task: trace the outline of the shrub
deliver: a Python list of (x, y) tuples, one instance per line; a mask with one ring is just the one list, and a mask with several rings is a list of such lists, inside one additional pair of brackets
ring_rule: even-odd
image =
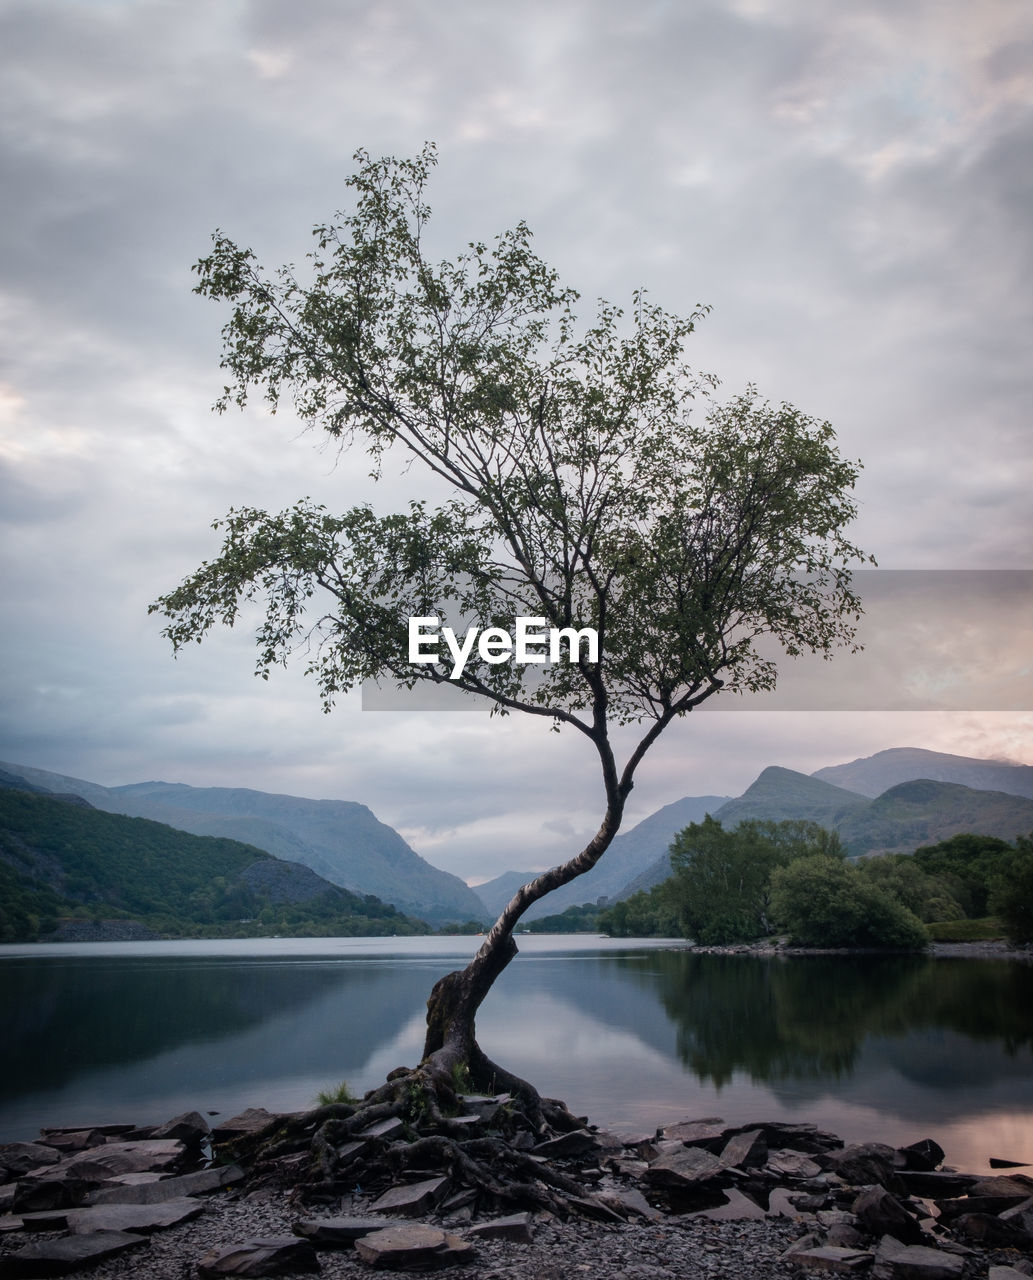
[(772, 874), (771, 909), (777, 921), (788, 933), (792, 944), (800, 946), (877, 948), (899, 950), (922, 950), (928, 945), (928, 936), (920, 921), (909, 911), (853, 866), (837, 859), (817, 855), (796, 860)]

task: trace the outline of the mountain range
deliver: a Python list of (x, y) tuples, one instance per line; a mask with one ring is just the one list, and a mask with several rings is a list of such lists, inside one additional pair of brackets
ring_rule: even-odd
[[(678, 830), (711, 814), (728, 827), (747, 819), (806, 819), (838, 831), (851, 856), (906, 851), (966, 831), (1012, 838), (1033, 831), (1033, 766), (896, 747), (867, 758), (823, 768), (810, 775), (775, 766), (765, 769), (741, 796), (687, 796), (660, 809), (617, 837), (597, 867), (532, 907), (524, 917), (530, 921), (583, 903), (623, 898), (662, 881), (669, 873), (668, 846)], [(23, 786), (82, 800), (105, 812), (150, 819), (194, 834), (242, 841), (287, 862), (302, 864), (332, 884), (361, 895), (373, 894), (401, 911), (434, 924), (493, 919), (520, 885), (534, 878), (536, 871), (509, 871), (471, 889), (457, 877), (431, 866), (362, 803), (334, 800), (316, 800), (238, 788), (202, 788), (167, 782), (147, 782), (109, 788), (83, 780), (21, 765), (0, 763), (0, 769), (23, 780)]]
[[(739, 798), (687, 797), (658, 811), (615, 840), (599, 867), (530, 908), (524, 918), (531, 920), (604, 897), (614, 901), (659, 884), (670, 875), (668, 847), (674, 834), (690, 822), (700, 822), (707, 812), (730, 828), (745, 820), (809, 820), (839, 833), (850, 857), (881, 853), (909, 852), (964, 831), (1010, 839), (1033, 831), (1033, 766), (939, 753), (917, 748), (894, 748), (842, 765), (823, 768), (810, 775), (775, 766), (767, 767)], [(475, 888), (487, 906), (499, 905), (535, 873), (509, 872)]]
[(25, 942), (56, 933), (59, 939), (134, 938), (161, 936), (249, 936), (258, 933), (346, 936), (421, 933), (428, 928), (370, 895), (358, 895), (331, 884), (300, 863), (281, 860), (253, 846), (225, 838), (196, 836), (163, 823), (100, 811), (78, 796), (56, 794), (0, 769), (0, 942)]
[(483, 918), (484, 904), (460, 878), (432, 866), (416, 853), (394, 829), (379, 821), (365, 805), (350, 801), (309, 799), (239, 788), (200, 788), (177, 783), (147, 782), (107, 788), (88, 781), (12, 763), (0, 762), (1, 769), (47, 791), (81, 796), (98, 810), (149, 819), (198, 835), (223, 837), (244, 842), (284, 860), (303, 864), (334, 885), (359, 894), (373, 894), (403, 912), (437, 924)]

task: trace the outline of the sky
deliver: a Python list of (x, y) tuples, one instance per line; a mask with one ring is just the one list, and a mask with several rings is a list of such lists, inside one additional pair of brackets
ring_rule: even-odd
[[(146, 606), (218, 549), (210, 523), (234, 505), (281, 508), (306, 495), (339, 510), (368, 500), (387, 513), (421, 493), (419, 476), (392, 465), (374, 486), (364, 455), (327, 452), (287, 414), (210, 412), (220, 388), (220, 307), (193, 295), (191, 268), (220, 227), (270, 267), (304, 257), (313, 225), (344, 205), (354, 151), (411, 156), (433, 139), (440, 159), (429, 194), (435, 237), (447, 253), (526, 219), (538, 250), (584, 298), (627, 302), (637, 286), (672, 312), (713, 307), (686, 354), (731, 396), (747, 385), (834, 423), (844, 455), (863, 461), (853, 539), (891, 570), (1033, 570), (1033, 359), (1033, 11), (1025, 0), (691, 0), (549, 0), (377, 0), (174, 0), (0, 0), (0, 183), (5, 207), (0, 229), (0, 758), (114, 785), (153, 778), (362, 801), (433, 863), (473, 881), (563, 860), (594, 832), (602, 791), (586, 742), (513, 717), (364, 710), (351, 694), (328, 716), (297, 668), (255, 681), (251, 638), (239, 630), (219, 634), (175, 660)], [(809, 771), (899, 745), (1033, 762), (1033, 713), (1005, 710), (748, 710), (692, 716), (668, 732), (641, 770), (627, 813), (631, 822), (684, 795), (739, 794), (767, 764)], [(982, 655), (989, 670), (1005, 660), (994, 647)]]

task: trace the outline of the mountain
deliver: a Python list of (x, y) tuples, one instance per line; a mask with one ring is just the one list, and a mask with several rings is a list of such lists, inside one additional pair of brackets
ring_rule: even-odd
[(756, 819), (779, 821), (794, 819), (811, 821), (827, 827), (834, 827), (852, 811), (865, 806), (867, 802), (854, 792), (785, 768), (771, 766), (766, 768), (741, 796), (727, 803), (713, 815), (727, 828), (745, 820)]
[[(528, 921), (561, 912), (569, 906), (596, 901), (599, 897), (616, 898), (622, 895), (627, 885), (660, 858), (666, 858), (666, 849), (676, 833), (693, 821), (701, 822), (707, 813), (712, 813), (727, 801), (727, 797), (704, 796), (685, 798), (663, 807), (626, 832), (617, 836), (597, 866), (571, 883), (555, 891), (529, 909), (523, 918)], [(489, 914), (496, 917), (520, 886), (540, 873), (510, 871), (474, 888)]]
[(241, 788), (202, 788), (163, 782), (148, 782), (108, 788), (83, 780), (1, 761), (0, 768), (37, 786), (81, 796), (99, 810), (162, 822), (192, 834), (229, 838), (251, 844), (276, 857), (306, 865), (329, 882), (357, 894), (373, 894), (406, 913), (435, 923), (481, 919), (485, 913), (479, 898), (457, 877), (434, 867), (414, 852), (396, 831), (377, 820), (367, 807), (356, 802), (308, 799)]
[[(851, 856), (887, 852), (911, 852), (922, 844), (936, 843), (962, 831), (993, 835), (1009, 840), (1033, 830), (1033, 811), (1025, 797), (1033, 798), (1033, 767), (949, 755), (911, 748), (898, 748), (847, 764), (822, 769), (809, 776), (777, 766), (767, 767), (741, 796), (730, 800), (713, 813), (727, 829), (745, 820), (808, 820), (839, 832)], [(661, 883), (671, 873), (667, 849), (614, 896), (623, 898)], [(987, 784), (983, 789), (956, 781), (963, 776)], [(881, 792), (869, 790), (889, 778)], [(938, 777), (922, 773), (925, 768)]]
[(422, 931), (420, 926), (378, 899), (358, 896), (322, 880), (307, 866), (278, 860), (258, 848), (227, 839), (195, 836), (154, 821), (113, 814), (57, 796), (17, 788), (7, 775), (0, 790), (0, 941), (26, 941), (53, 932), (62, 916), (90, 924), (100, 919), (155, 932), (171, 936), (247, 936), (271, 932), (317, 935), (401, 934)]
[(1033, 798), (1033, 766), (946, 754), (917, 748), (893, 748), (845, 764), (822, 768), (810, 776), (872, 798), (901, 783), (922, 779), (959, 784), (971, 788)]
[(894, 786), (875, 799), (845, 816), (836, 827), (851, 855), (889, 852), (912, 853), (919, 846), (936, 843), (962, 832), (996, 836), (1009, 841), (1033, 831), (1033, 800), (997, 791), (979, 790), (957, 784), (921, 779)]

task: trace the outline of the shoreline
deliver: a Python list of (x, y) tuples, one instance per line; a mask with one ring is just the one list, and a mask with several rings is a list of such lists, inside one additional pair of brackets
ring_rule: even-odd
[(1001, 941), (931, 943), (926, 951), (895, 951), (882, 948), (812, 948), (792, 947), (767, 940), (761, 942), (723, 945), (688, 945), (670, 948), (708, 955), (747, 955), (767, 958), (774, 957), (841, 956), (888, 956), (911, 955), (938, 958), (1007, 959), (1033, 963), (1033, 945), (1020, 946)]
[[(11, 1148), (0, 1148), (7, 1178), (0, 1196), (0, 1277), (65, 1274), (74, 1278), (172, 1280), (227, 1274), (296, 1276), (316, 1269), (329, 1280), (368, 1276), (372, 1263), (358, 1252), (386, 1246), (384, 1235), (441, 1239), (422, 1264), (447, 1280), (567, 1280), (572, 1272), (613, 1280), (787, 1280), (804, 1274), (860, 1271), (888, 1280), (1018, 1280), (1033, 1274), (1033, 1166), (1007, 1167), (988, 1175), (968, 1175), (942, 1168), (943, 1151), (930, 1139), (897, 1149), (873, 1142), (849, 1145), (811, 1125), (774, 1122), (730, 1129), (714, 1118), (688, 1120), (623, 1140), (589, 1126), (540, 1140), (537, 1168), (558, 1199), (554, 1208), (500, 1206), (482, 1189), (465, 1190), (454, 1168), (441, 1195), (416, 1201), (433, 1172), (422, 1168), (393, 1180), (397, 1205), (388, 1216), (381, 1179), (303, 1204), (296, 1156), (218, 1169), (202, 1159), (200, 1172), (183, 1174), (185, 1151), (198, 1163), (201, 1117), (192, 1112), (152, 1130), (128, 1132), (45, 1130), (41, 1137), (58, 1146), (49, 1165), (11, 1177)], [(280, 1270), (221, 1270), (258, 1240), (286, 1256)], [(88, 1207), (27, 1211), (24, 1204), (45, 1201), (62, 1170)], [(117, 1251), (87, 1265), (46, 1269), (48, 1251), (101, 1249)], [(240, 1116), (243, 1150), (277, 1118), (257, 1112)], [(156, 1164), (153, 1174), (112, 1172), (135, 1145)], [(388, 1156), (399, 1135), (375, 1143), (380, 1160)], [(507, 1150), (525, 1147), (510, 1134)]]

